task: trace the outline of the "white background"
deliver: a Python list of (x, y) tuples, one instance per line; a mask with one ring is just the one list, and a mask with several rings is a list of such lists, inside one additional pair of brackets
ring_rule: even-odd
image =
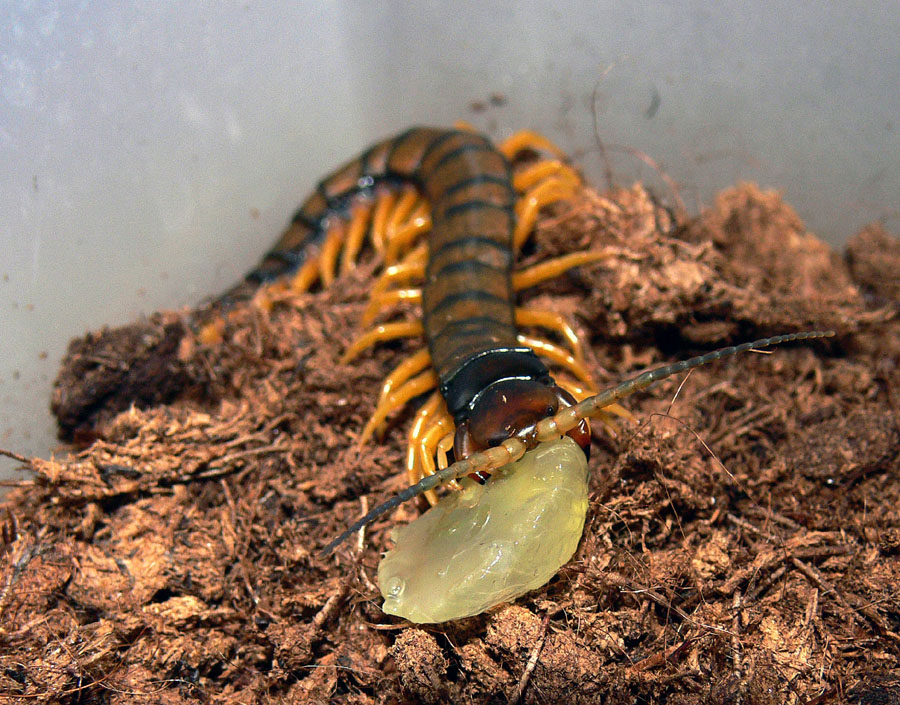
[[(716, 190), (745, 178), (782, 189), (813, 231), (837, 245), (873, 219), (898, 232), (900, 182), (900, 5), (894, 0), (819, 2), (610, 2), (286, 2), (3, 2), (0, 20), (0, 446), (25, 454), (48, 454), (55, 442), (47, 406), (53, 379), (68, 339), (104, 324), (120, 324), (159, 308), (188, 305), (229, 286), (265, 251), (314, 182), (369, 143), (415, 123), (446, 125), (465, 118), (500, 138), (523, 126), (549, 133), (597, 180), (602, 173), (592, 124), (613, 154), (617, 182), (654, 178), (651, 171), (614, 146), (630, 146), (651, 156), (679, 183), (690, 207), (708, 204)], [(469, 105), (502, 94), (507, 104), (475, 115)], [(0, 475), (14, 465), (0, 460)]]

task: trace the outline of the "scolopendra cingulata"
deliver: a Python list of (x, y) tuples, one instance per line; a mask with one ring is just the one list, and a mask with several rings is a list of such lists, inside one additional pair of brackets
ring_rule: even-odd
[[(589, 417), (609, 422), (609, 414), (628, 415), (616, 402), (660, 379), (745, 350), (829, 335), (821, 332), (797, 333), (758, 340), (652, 370), (597, 395), (581, 356), (578, 338), (560, 316), (516, 308), (515, 290), (609, 255), (603, 252), (578, 252), (518, 273), (513, 270), (514, 257), (531, 230), (538, 208), (571, 194), (580, 181), (574, 171), (560, 160), (540, 162), (513, 176), (509, 159), (524, 147), (556, 151), (538, 136), (528, 132), (496, 147), (485, 137), (467, 130), (415, 128), (377, 144), (324, 180), (295, 214), (291, 226), (260, 263), (224, 300), (256, 296), (265, 305), (265, 289), (256, 294), (261, 284), (275, 280), (298, 291), (332, 283), (338, 266), (343, 273), (352, 267), (367, 234), (386, 265), (374, 288), (363, 322), (369, 324), (383, 307), (399, 300), (421, 301), (422, 320), (380, 324), (363, 335), (345, 354), (345, 363), (379, 340), (424, 334), (427, 348), (402, 362), (386, 379), (376, 411), (360, 436), (366, 442), (391, 412), (422, 393), (433, 392), (420, 409), (410, 431), (406, 467), (412, 485), (371, 511), (321, 550), (325, 556), (350, 535), (408, 499), (423, 494), (435, 505), (437, 485), (469, 476), (483, 484), (489, 476), (541, 445), (548, 464), (561, 457), (564, 469), (583, 462), (590, 446)], [(582, 516), (553, 541), (567, 546), (559, 555), (545, 556), (526, 541), (511, 544), (490, 540), (486, 554), (451, 567), (438, 566), (444, 586), (463, 585), (468, 595), (444, 601), (448, 609), (422, 610), (420, 603), (428, 597), (405, 578), (389, 577), (380, 585), (394, 611), (417, 621), (439, 621), (469, 615), (543, 584), (574, 553), (583, 523), (586, 500), (575, 499)], [(521, 334), (519, 325), (549, 326), (570, 343), (571, 351)], [(398, 545), (395, 552), (415, 553), (421, 570), (431, 546), (440, 541), (432, 530), (416, 547)], [(543, 512), (542, 526), (558, 525), (567, 505)], [(579, 381), (553, 377), (536, 350)], [(545, 564), (526, 580), (517, 576), (523, 563)], [(583, 451), (572, 456), (570, 446), (552, 444), (565, 435), (573, 439)], [(381, 187), (409, 184), (418, 189), (399, 196)], [(204, 340), (216, 339), (215, 323), (202, 331)], [(391, 288), (421, 279), (421, 289)], [(334, 216), (350, 209), (349, 223)], [(431, 227), (427, 243), (416, 242)], [(526, 191), (525, 199), (516, 203), (519, 191)]]

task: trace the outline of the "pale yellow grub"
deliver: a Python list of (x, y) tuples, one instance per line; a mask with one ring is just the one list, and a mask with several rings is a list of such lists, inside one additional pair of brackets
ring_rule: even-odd
[(574, 554), (582, 533), (588, 504), (587, 463), (583, 452), (573, 440), (567, 437), (538, 446), (519, 461), (498, 470), (484, 486), (466, 479), (463, 491), (449, 493), (413, 523), (393, 530), (394, 548), (386, 553), (378, 567), (378, 580), (384, 599), (383, 611), (419, 623), (436, 623), (475, 615), (499, 603), (512, 600), (547, 583)]

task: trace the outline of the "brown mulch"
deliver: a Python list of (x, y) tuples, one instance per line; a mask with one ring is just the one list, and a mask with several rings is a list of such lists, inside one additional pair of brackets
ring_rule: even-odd
[(900, 319), (898, 315), (900, 241), (875, 225), (859, 233), (842, 257), (815, 238), (778, 194), (745, 184), (724, 192), (700, 218), (680, 224), (640, 186), (599, 194), (591, 190), (544, 215), (526, 263), (582, 247), (608, 248), (616, 256), (523, 293), (522, 301), (568, 314), (589, 343), (588, 359), (600, 383), (613, 383), (647, 366), (731, 343), (791, 330), (834, 328), (836, 338), (724, 361), (663, 383), (627, 402), (638, 421), (614, 436), (595, 428), (590, 506), (585, 535), (575, 556), (547, 586), (480, 616), (441, 625), (413, 625), (382, 615), (373, 575), (393, 524), (414, 518), (421, 505), (404, 506), (324, 561), (315, 551), (367, 508), (402, 487), (403, 445), (410, 410), (398, 415), (380, 443), (357, 447), (384, 375), (414, 343), (381, 346), (346, 367), (335, 362), (357, 330), (373, 265), (367, 264), (324, 292), (279, 299), (270, 313), (242, 304), (233, 310), (221, 345), (201, 346), (192, 332), (194, 313), (161, 313), (127, 328), (100, 331), (72, 343), (52, 401), (64, 435), (84, 445), (62, 459), (30, 461), (34, 476), (10, 493), (0, 515), (0, 700), (13, 703), (508, 703), (900, 703)]

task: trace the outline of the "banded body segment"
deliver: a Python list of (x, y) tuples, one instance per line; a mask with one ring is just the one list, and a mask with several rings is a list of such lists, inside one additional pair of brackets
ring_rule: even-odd
[[(514, 295), (511, 278), (515, 195), (508, 161), (486, 138), (466, 132), (455, 132), (437, 139), (422, 160), (423, 187), (432, 205), (433, 228), (422, 290), (424, 327), (432, 362), (451, 413), (456, 415), (479, 390), (502, 375), (518, 373), (518, 358), (529, 355), (518, 343), (514, 315)], [(490, 379), (481, 374), (456, 379), (464, 368), (488, 356), (492, 357)], [(514, 358), (507, 354), (516, 351)]]

